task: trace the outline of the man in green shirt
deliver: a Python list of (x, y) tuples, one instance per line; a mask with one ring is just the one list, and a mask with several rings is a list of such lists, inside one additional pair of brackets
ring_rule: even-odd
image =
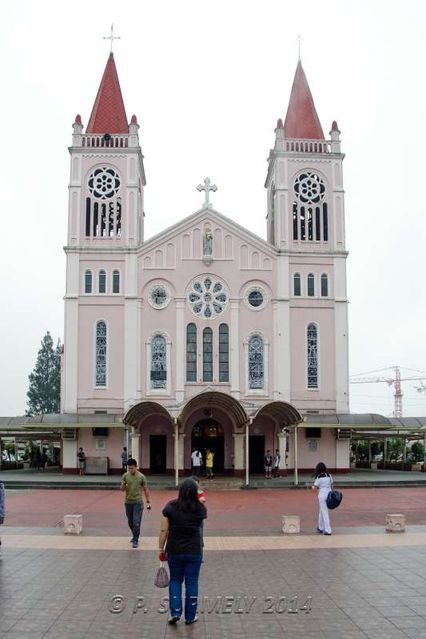
[(144, 505), (142, 497), (142, 489), (147, 503), (147, 509), (150, 510), (151, 506), (148, 488), (146, 478), (142, 473), (137, 470), (137, 462), (133, 459), (129, 459), (127, 463), (128, 471), (123, 474), (120, 489), (126, 493), (125, 500), (125, 509), (129, 527), (133, 536), (131, 540), (133, 548), (137, 548), (139, 544), (140, 529)]

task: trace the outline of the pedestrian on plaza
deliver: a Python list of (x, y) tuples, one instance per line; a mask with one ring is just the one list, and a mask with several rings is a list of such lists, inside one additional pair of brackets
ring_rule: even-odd
[(127, 470), (128, 462), (128, 458), (127, 447), (123, 447), (123, 450), (121, 454), (122, 464), (122, 472), (123, 474), (128, 471)]
[(183, 613), (182, 600), (182, 584), (185, 580), (185, 624), (190, 625), (197, 621), (198, 582), (202, 558), (202, 548), (201, 525), (207, 516), (206, 507), (199, 500), (197, 484), (192, 478), (187, 478), (180, 484), (178, 498), (167, 503), (162, 512), (161, 527), (159, 537), (159, 561), (168, 561), (170, 573), (169, 592), (169, 599), (170, 615), (167, 622), (171, 625), (177, 624)]
[(272, 467), (273, 461), (273, 457), (270, 450), (268, 449), (264, 457), (265, 477), (267, 478), (271, 478)]
[(77, 455), (79, 464), (79, 475), (84, 477), (86, 465), (86, 456), (82, 447), (80, 447)]
[(332, 488), (332, 477), (328, 472), (326, 466), (323, 462), (319, 462), (316, 467), (314, 475), (315, 479), (312, 490), (318, 490), (319, 512), (317, 532), (323, 534), (328, 535), (332, 534), (329, 517), (329, 513), (327, 505), (327, 497)]
[(202, 453), (197, 449), (199, 448), (194, 448), (194, 449), (191, 455), (191, 459), (193, 471), (193, 476), (198, 476), (200, 473), (201, 468), (203, 459), (202, 458)]
[[(5, 490), (4, 485), (1, 481), (0, 484), (0, 524), (1, 526), (4, 522), (5, 516)], [(2, 556), (2, 554), (1, 537), (0, 539), (0, 560)]]
[(37, 448), (35, 454), (35, 467), (39, 472), (41, 465), (41, 454), (39, 448)]
[(206, 478), (210, 479), (214, 478), (213, 477), (214, 453), (209, 449), (207, 449), (206, 452), (206, 463), (205, 461), (206, 469)]
[(44, 472), (48, 458), (46, 453), (44, 449), (40, 457), (40, 467), (43, 472)]
[(139, 542), (140, 530), (144, 506), (142, 495), (142, 490), (145, 496), (147, 509), (151, 510), (151, 503), (146, 478), (142, 473), (137, 470), (137, 461), (131, 458), (127, 462), (128, 471), (123, 474), (120, 489), (126, 493), (125, 498), (125, 510), (129, 527), (132, 533), (131, 543), (133, 548), (138, 548)]
[(274, 478), (279, 478), (280, 476), (280, 466), (281, 456), (279, 450), (280, 449), (276, 449), (274, 459)]

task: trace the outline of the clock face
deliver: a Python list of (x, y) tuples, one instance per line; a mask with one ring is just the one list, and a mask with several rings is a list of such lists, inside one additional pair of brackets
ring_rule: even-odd
[(166, 306), (169, 300), (167, 291), (165, 287), (161, 285), (157, 285), (151, 290), (149, 299), (152, 306), (158, 308), (162, 308)]

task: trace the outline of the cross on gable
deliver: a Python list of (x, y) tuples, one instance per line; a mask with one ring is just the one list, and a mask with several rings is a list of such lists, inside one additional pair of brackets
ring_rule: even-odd
[(199, 192), (204, 191), (205, 191), (205, 200), (203, 205), (207, 207), (211, 206), (210, 205), (209, 194), (210, 191), (216, 192), (218, 187), (215, 185), (211, 185), (211, 181), (208, 177), (204, 179), (204, 185), (200, 184), (196, 187)]

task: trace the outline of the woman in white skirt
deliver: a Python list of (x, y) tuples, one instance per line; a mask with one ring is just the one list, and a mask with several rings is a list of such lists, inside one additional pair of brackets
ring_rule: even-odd
[(326, 501), (329, 493), (332, 489), (332, 477), (328, 472), (326, 466), (323, 462), (319, 462), (316, 467), (314, 476), (315, 480), (311, 490), (318, 490), (319, 512), (317, 532), (327, 535), (331, 535), (332, 534), (329, 517), (329, 513)]

